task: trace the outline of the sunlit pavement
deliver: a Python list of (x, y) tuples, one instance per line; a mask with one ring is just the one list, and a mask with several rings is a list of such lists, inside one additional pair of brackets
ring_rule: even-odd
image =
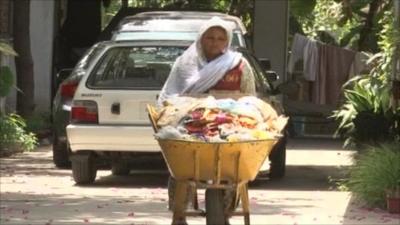
[[(51, 161), (51, 155), (50, 146), (42, 146), (35, 152), (21, 154), (8, 158), (0, 159), (1, 184), (0, 219), (0, 224), (131, 224), (139, 225), (162, 224), (171, 224), (171, 214), (167, 209), (167, 193), (166, 186), (168, 173), (164, 170), (150, 171), (132, 171), (130, 176), (121, 177), (112, 176), (110, 171), (104, 170), (99, 171), (95, 184), (84, 187), (75, 186), (71, 176), (71, 171), (55, 169)], [(396, 224), (400, 224), (400, 215), (389, 214), (380, 209), (364, 207), (355, 201), (348, 192), (340, 192), (330, 180), (335, 180), (343, 178), (344, 168), (352, 164), (351, 157), (353, 151), (341, 149), (341, 142), (324, 139), (313, 140), (307, 139), (296, 139), (289, 142), (287, 159), (288, 163), (287, 175), (284, 179), (276, 181), (270, 181), (266, 179), (260, 179), (250, 185), (250, 196), (251, 224)], [(205, 217), (188, 217), (189, 224), (205, 224)], [(230, 219), (231, 224), (243, 224), (243, 218), (238, 216)], [(204, 190), (199, 190), (199, 197), (200, 207), (204, 207)]]

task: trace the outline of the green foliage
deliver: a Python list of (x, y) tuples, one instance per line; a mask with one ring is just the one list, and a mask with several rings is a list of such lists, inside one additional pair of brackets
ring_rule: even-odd
[(384, 206), (385, 202), (385, 192), (388, 190), (395, 190), (400, 187), (400, 142), (393, 142), (379, 145), (380, 146), (369, 147), (366, 152), (360, 155), (355, 165), (351, 167), (349, 178), (345, 181), (341, 183), (357, 197), (374, 206)]
[(50, 113), (48, 112), (46, 113), (35, 113), (26, 119), (26, 130), (29, 132), (36, 133), (36, 134), (50, 129), (51, 128)]
[(7, 66), (0, 66), (0, 97), (5, 97), (9, 94), (14, 83), (14, 80), (13, 75), (9, 67)]
[(379, 53), (377, 53), (370, 58), (369, 62), (375, 66), (371, 72), (371, 75), (374, 76), (384, 75), (384, 79), (388, 79), (392, 71), (392, 63), (394, 51), (396, 47), (400, 42), (400, 31), (394, 27), (394, 22), (395, 24), (393, 13), (391, 10), (385, 12), (382, 18), (379, 23), (382, 27), (382, 31), (380, 32), (379, 37), (378, 45), (381, 50)]
[(19, 148), (26, 151), (30, 151), (34, 149), (37, 145), (37, 140), (34, 134), (30, 132), (26, 132), (25, 127), (26, 129), (26, 124), (23, 118), (16, 114), (9, 114), (7, 115), (0, 115), (0, 150)]
[(17, 55), (17, 54), (9, 44), (1, 40), (0, 41), (0, 53), (6, 55), (18, 56)]
[(399, 123), (400, 109), (395, 109), (391, 106), (390, 99), (390, 90), (386, 81), (382, 77), (366, 76), (357, 76), (349, 81), (346, 85), (347, 89), (344, 90), (345, 102), (339, 109), (334, 112), (332, 117), (339, 121), (339, 125), (335, 134), (343, 136), (346, 138), (345, 145), (359, 146), (366, 143), (370, 144), (377, 143), (384, 140), (390, 140), (399, 139), (398, 128), (399, 130)]
[[(290, 7), (291, 17), (295, 18), (296, 22), (291, 22), (289, 30), (291, 31), (300, 29), (292, 29), (299, 23), (301, 24), (303, 33), (309, 37), (323, 42), (344, 47), (345, 46), (355, 50), (360, 50), (374, 52), (379, 52), (377, 44), (378, 35), (383, 28), (379, 22), (392, 7), (393, 1), (391, 0), (375, 2), (374, 0), (358, 0), (354, 1), (334, 0), (317, 0), (313, 1), (303, 0), (290, 0)], [(376, 3), (378, 5), (376, 8), (371, 6)], [(370, 12), (370, 9), (377, 9)]]
[(292, 14), (297, 17), (304, 18), (308, 17), (313, 11), (317, 3), (317, 1), (315, 0), (289, 0), (290, 10)]
[(329, 32), (332, 36), (337, 37), (341, 35), (344, 31), (338, 26), (338, 22), (341, 16), (341, 4), (337, 3), (333, 0), (318, 0), (310, 13), (310, 8), (306, 11), (304, 10), (305, 15), (300, 17), (299, 16), (299, 20), (303, 27), (302, 27), (306, 35), (313, 38), (318, 39), (319, 35), (321, 31), (325, 32)]
[(400, 108), (393, 108), (390, 101), (391, 94), (389, 85), (392, 66), (393, 55), (395, 47), (400, 41), (400, 34), (398, 30), (394, 29), (394, 21), (393, 12), (389, 10), (384, 13), (379, 23), (382, 28), (379, 38), (378, 45), (381, 51), (371, 56), (368, 62), (372, 68), (368, 76), (358, 76), (348, 82), (345, 86), (345, 101), (339, 110), (335, 111), (333, 117), (340, 121), (337, 132), (346, 138), (345, 146), (350, 144), (358, 146), (367, 143), (372, 144), (384, 140), (400, 140)]
[[(1, 63), (0, 66), (0, 98), (2, 97), (6, 97), (9, 93), (14, 83), (14, 79), (11, 70), (8, 66), (1, 66)], [(17, 54), (9, 44), (1, 40), (0, 41), (0, 60), (2, 54), (16, 56)]]

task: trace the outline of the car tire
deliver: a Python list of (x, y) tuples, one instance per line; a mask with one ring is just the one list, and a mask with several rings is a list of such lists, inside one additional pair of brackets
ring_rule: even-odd
[(119, 161), (121, 162), (113, 162), (111, 166), (111, 171), (113, 175), (120, 176), (124, 176), (129, 174), (130, 173), (130, 169), (128, 163)]
[(71, 168), (71, 161), (69, 160), (70, 150), (66, 142), (62, 141), (60, 141), (58, 135), (55, 133), (54, 132), (53, 139), (53, 144), (52, 148), (53, 156), (53, 162), (57, 168), (63, 169), (67, 169)]
[(224, 225), (227, 219), (225, 214), (224, 193), (224, 189), (211, 188), (207, 188), (205, 192), (205, 197), (206, 219), (206, 224)]
[(269, 156), (270, 164), (269, 178), (274, 179), (278, 179), (283, 178), (285, 174), (286, 164), (286, 152), (287, 136), (283, 136), (274, 147), (271, 152)]
[(96, 177), (97, 172), (97, 168), (94, 156), (91, 153), (85, 152), (81, 153), (77, 153), (71, 156), (72, 170), (73, 178), (77, 185), (85, 184), (88, 184), (93, 183)]

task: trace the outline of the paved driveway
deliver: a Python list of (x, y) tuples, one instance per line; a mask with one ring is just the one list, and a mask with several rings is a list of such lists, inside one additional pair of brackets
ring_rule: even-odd
[[(71, 177), (71, 170), (58, 170), (52, 165), (50, 146), (42, 146), (37, 151), (0, 159), (1, 184), (0, 219), (0, 224), (133, 224), (137, 225), (164, 224), (171, 224), (171, 214), (167, 209), (167, 172), (161, 168), (153, 171), (133, 170), (129, 176), (112, 176), (110, 171), (100, 170), (95, 184), (83, 187), (76, 186)], [(352, 151), (341, 149), (341, 142), (324, 139), (298, 139), (289, 141), (287, 175), (284, 179), (277, 181), (270, 181), (266, 179), (259, 179), (250, 185), (250, 198), (251, 224), (400, 224), (400, 216), (387, 213), (379, 209), (363, 207), (360, 203), (355, 202), (348, 192), (339, 192), (329, 180), (342, 179), (345, 166), (351, 165), (351, 157)], [(189, 224), (205, 224), (205, 219), (201, 217), (188, 218)], [(243, 224), (242, 217), (232, 217), (231, 224)], [(199, 190), (200, 207), (204, 206), (204, 190)]]

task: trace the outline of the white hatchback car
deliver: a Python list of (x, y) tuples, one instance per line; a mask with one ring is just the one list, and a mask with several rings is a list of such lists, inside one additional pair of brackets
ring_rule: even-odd
[[(168, 76), (175, 59), (193, 42), (177, 41), (149, 41), (110, 41), (100, 43), (99, 52), (85, 72), (76, 90), (73, 100), (71, 111), (71, 124), (67, 126), (67, 135), (72, 153), (71, 157), (73, 177), (76, 183), (81, 184), (90, 183), (95, 180), (99, 159), (111, 162), (113, 174), (121, 175), (129, 173), (129, 160), (141, 153), (156, 153), (160, 155), (160, 149), (154, 137), (146, 109), (147, 104), (156, 104), (157, 96)], [(243, 54), (251, 64), (256, 78), (256, 87), (260, 97), (269, 98), (273, 91), (266, 75), (252, 55), (244, 51)], [(280, 161), (276, 165), (276, 172), (284, 172), (285, 141), (283, 141), (279, 150), (272, 150), (280, 157)]]

